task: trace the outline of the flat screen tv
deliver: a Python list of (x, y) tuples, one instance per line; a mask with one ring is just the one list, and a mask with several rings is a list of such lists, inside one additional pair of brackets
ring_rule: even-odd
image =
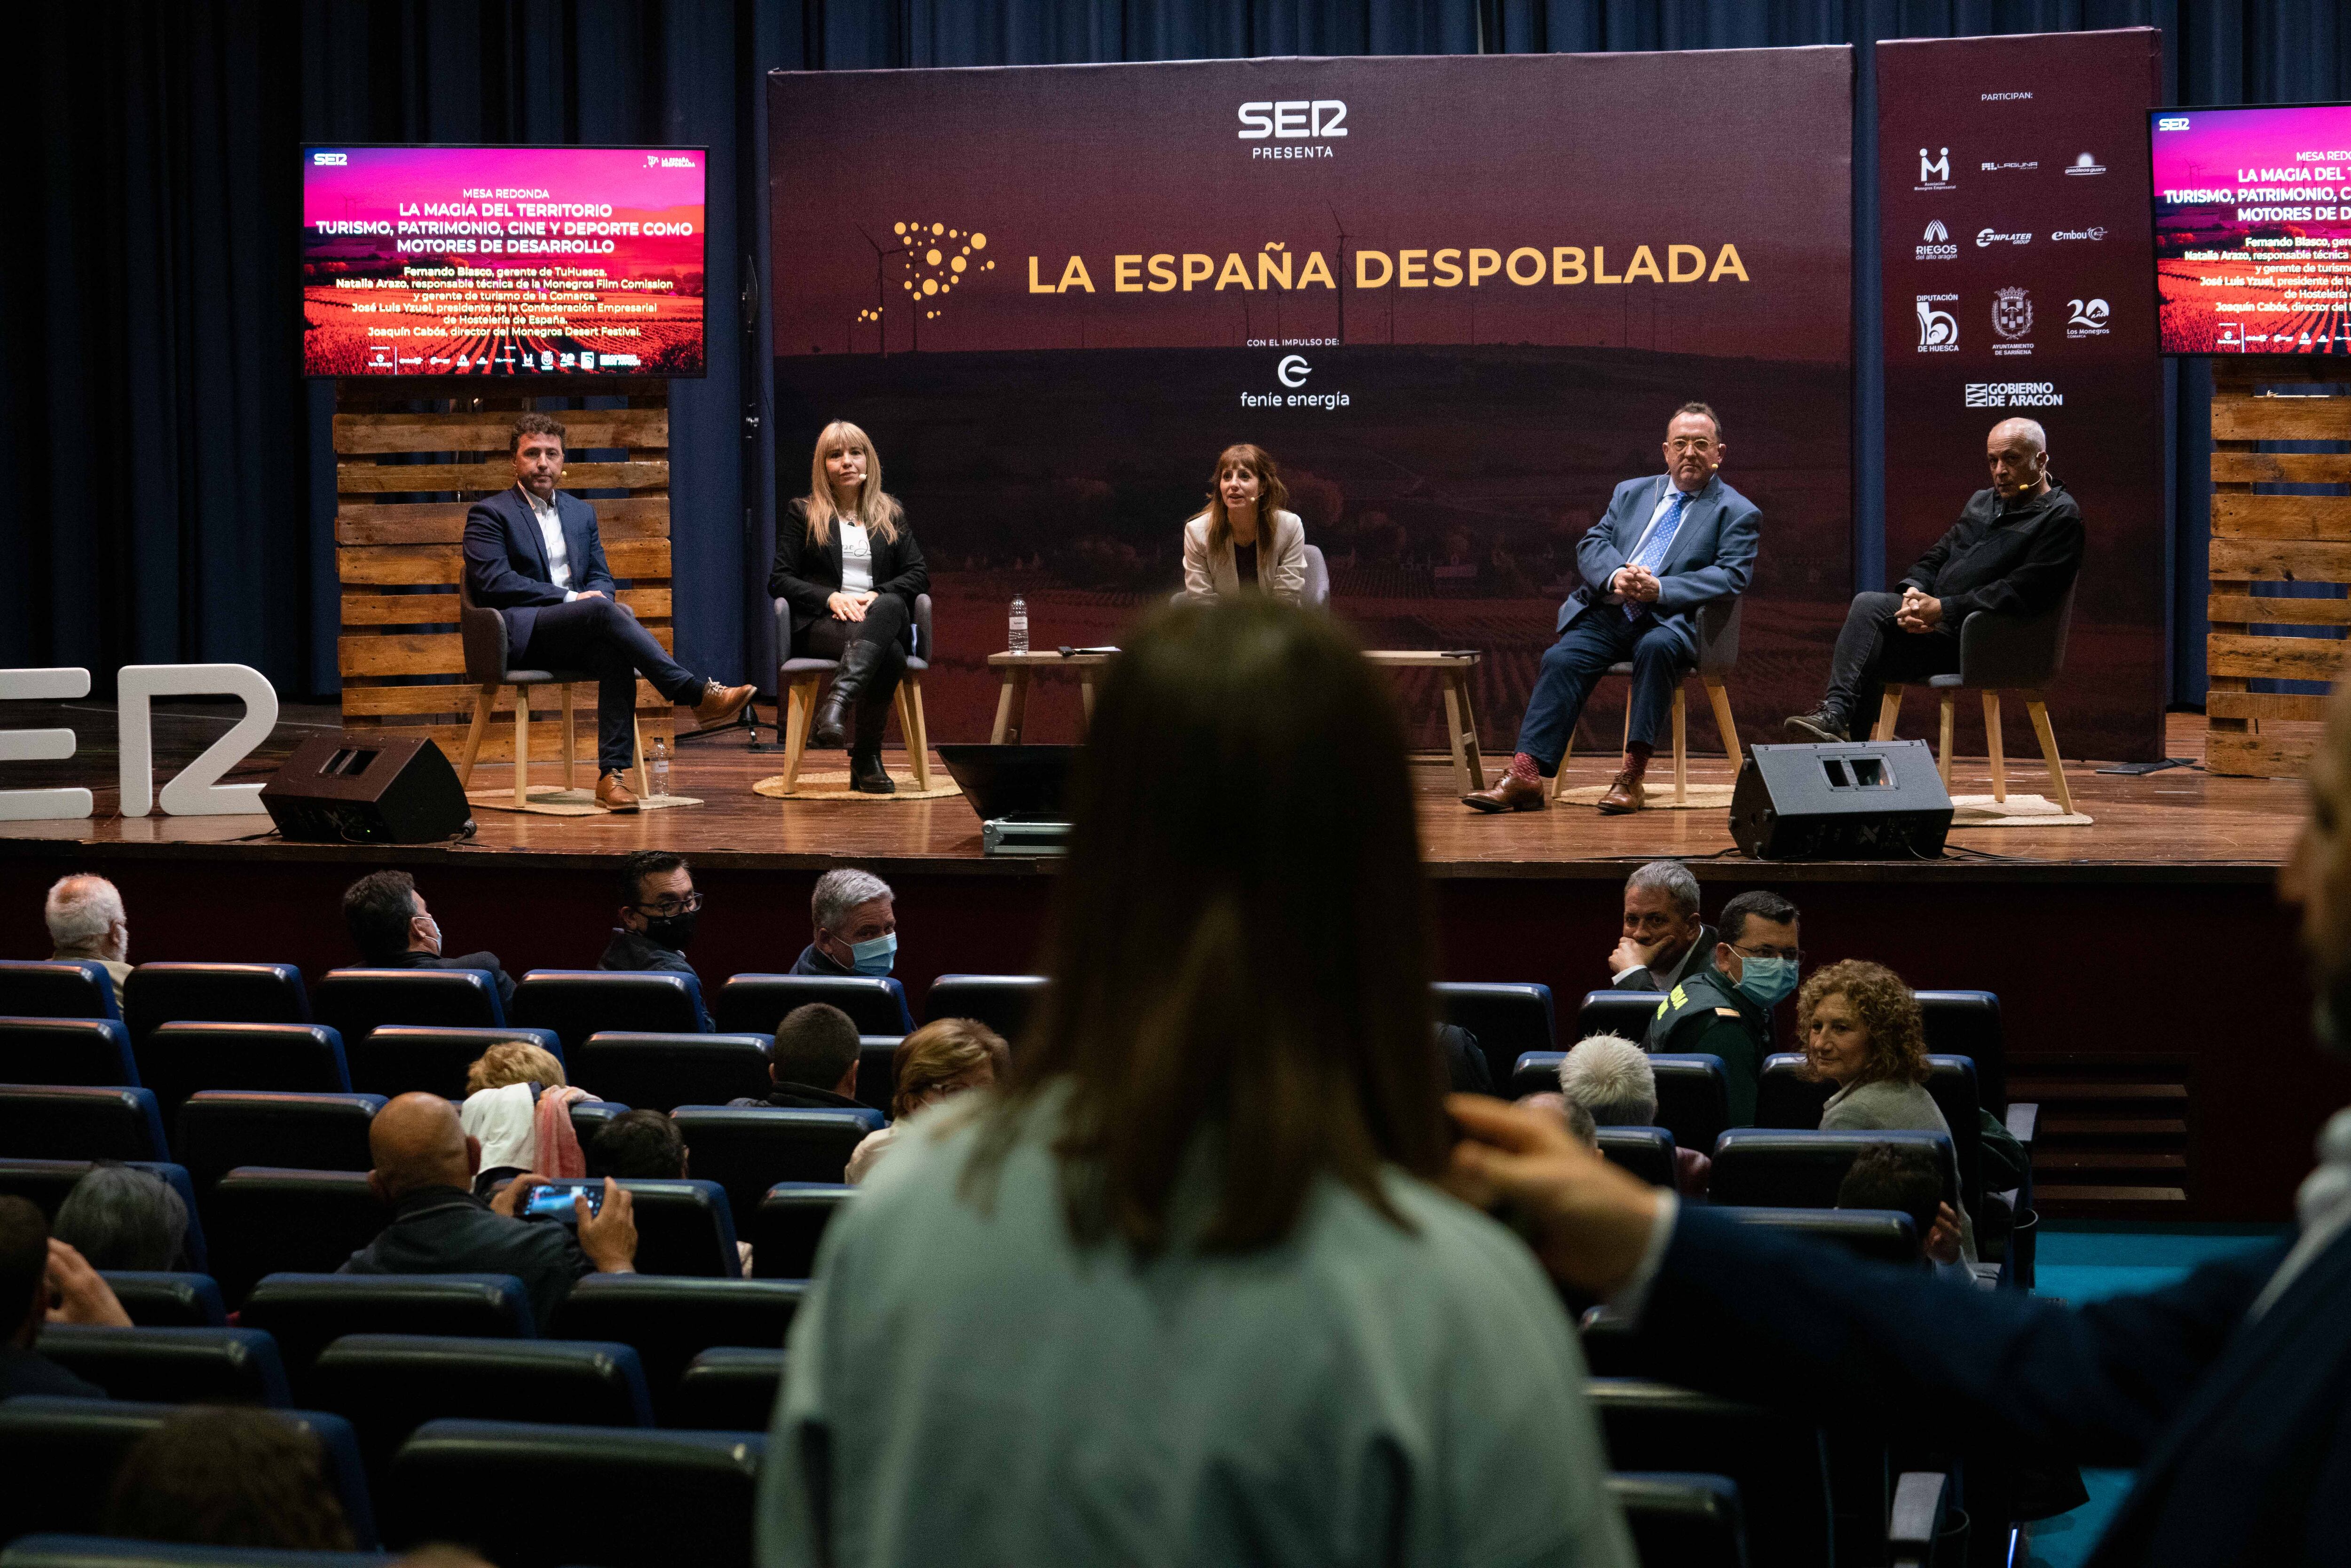
[(311, 145), (302, 148), (302, 273), (305, 373), (320, 376), (697, 377), (705, 374), (705, 149), (668, 147)]
[(2151, 171), (2160, 343), (2166, 354), (2351, 354), (2351, 104), (2154, 110), (2150, 115)]

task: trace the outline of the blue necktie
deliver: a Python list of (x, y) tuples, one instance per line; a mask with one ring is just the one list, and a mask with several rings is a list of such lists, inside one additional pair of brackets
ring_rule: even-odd
[[(1689, 497), (1688, 493), (1677, 488), (1672, 496), (1670, 507), (1667, 515), (1638, 549), (1632, 564), (1644, 567), (1655, 575), (1669, 552)], [(1627, 618), (1636, 620), (1650, 610), (1648, 605), (1627, 601), (1622, 605)]]

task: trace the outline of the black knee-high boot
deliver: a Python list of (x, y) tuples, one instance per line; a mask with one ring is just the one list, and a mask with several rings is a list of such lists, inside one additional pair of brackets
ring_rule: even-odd
[(838, 748), (846, 745), (845, 727), (851, 706), (855, 703), (883, 656), (883, 649), (872, 640), (861, 639), (850, 643), (842, 654), (837, 673), (820, 706), (811, 730), (810, 744), (820, 748)]

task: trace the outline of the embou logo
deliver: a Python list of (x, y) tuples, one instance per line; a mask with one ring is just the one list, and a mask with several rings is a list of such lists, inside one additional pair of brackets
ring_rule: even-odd
[(1342, 100), (1261, 100), (1241, 103), (1237, 113), (1241, 126), (1237, 137), (1241, 140), (1301, 140), (1343, 137), (1348, 134), (1344, 122), (1348, 106)]

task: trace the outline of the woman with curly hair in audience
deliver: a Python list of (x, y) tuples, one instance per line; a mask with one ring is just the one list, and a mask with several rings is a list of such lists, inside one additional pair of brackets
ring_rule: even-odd
[(1006, 1040), (984, 1025), (967, 1018), (935, 1019), (903, 1040), (893, 1054), (892, 1124), (867, 1135), (853, 1151), (843, 1178), (849, 1184), (862, 1184), (897, 1137), (903, 1120), (927, 1107), (969, 1091), (991, 1087), (1009, 1076), (1009, 1054)]
[(571, 1103), (594, 1098), (585, 1091), (569, 1086), (561, 1061), (541, 1045), (529, 1040), (510, 1040), (493, 1045), (469, 1067), (460, 1120), (465, 1133), (481, 1144), (480, 1170), (475, 1184), (476, 1195), (486, 1197), (498, 1181), (528, 1172), (562, 1180), (587, 1175), (584, 1155), (569, 1117)]
[[(1806, 1076), (1835, 1085), (1819, 1122), (1823, 1131), (1899, 1130), (1937, 1132), (1950, 1139), (1952, 1131), (1924, 1082), (1927, 1073), (1923, 1015), (1912, 990), (1887, 967), (1862, 960), (1846, 960), (1821, 968), (1803, 983), (1798, 993), (1798, 1034), (1804, 1046)], [(1972, 1220), (1962, 1204), (1956, 1208), (1964, 1260), (1972, 1264), (1977, 1257)]]
[(1132, 634), (1102, 687), (1071, 789), (1072, 832), (1046, 946), (1047, 989), (1006, 1082), (911, 1120), (876, 1177), (832, 1221), (796, 1319), (763, 1476), (761, 1563), (1488, 1563), (1632, 1564), (1570, 1320), (1531, 1254), (1510, 1230), (1435, 1186), (1451, 1141), (1432, 1012), (1430, 925), (1401, 718), (1379, 673), (1327, 618), (1248, 593), (1217, 604), (1165, 608)]

